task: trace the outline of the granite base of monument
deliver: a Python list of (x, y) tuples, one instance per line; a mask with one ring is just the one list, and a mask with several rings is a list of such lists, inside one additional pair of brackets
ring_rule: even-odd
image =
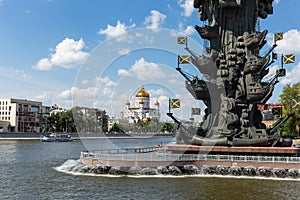
[(280, 156), (278, 155), (287, 156), (296, 156), (300, 155), (300, 148), (292, 147), (263, 147), (241, 146), (236, 146), (232, 147), (222, 146), (200, 146), (196, 145), (180, 144), (172, 144), (163, 147), (165, 151), (170, 151), (174, 153), (198, 154), (221, 154), (242, 155), (266, 155), (271, 156), (269, 155)]

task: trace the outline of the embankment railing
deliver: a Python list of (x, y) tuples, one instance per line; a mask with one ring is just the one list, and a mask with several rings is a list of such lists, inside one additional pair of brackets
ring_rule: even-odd
[(292, 157), (270, 156), (260, 156), (238, 155), (220, 155), (198, 154), (180, 154), (172, 153), (165, 151), (163, 151), (161, 147), (150, 147), (152, 148), (129, 149), (111, 149), (91, 151), (81, 151), (81, 158), (95, 159), (104, 160), (131, 161), (165, 161), (169, 162), (180, 161), (219, 161), (226, 162), (224, 161), (231, 162), (255, 162), (278, 163), (296, 163), (300, 164), (300, 157)]

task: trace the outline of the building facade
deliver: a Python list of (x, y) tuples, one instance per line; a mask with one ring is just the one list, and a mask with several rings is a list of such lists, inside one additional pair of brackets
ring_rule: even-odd
[(77, 130), (80, 133), (106, 133), (108, 129), (108, 115), (107, 115), (105, 110), (96, 108), (78, 107), (76, 108), (78, 109), (73, 110), (73, 114)]
[(160, 115), (159, 106), (159, 102), (156, 100), (154, 104), (156, 106), (153, 108), (150, 107), (150, 95), (145, 89), (143, 85), (142, 88), (136, 93), (135, 100), (135, 104), (133, 108), (132, 106), (131, 108), (130, 103), (128, 100), (125, 104), (126, 109), (125, 113), (125, 118), (132, 122), (137, 122), (140, 120), (145, 120), (149, 118), (151, 119), (153, 118), (157, 118), (159, 121)]
[(0, 99), (0, 122), (2, 130), (10, 132), (42, 132), (48, 129), (48, 120), (50, 116), (50, 106), (42, 106), (42, 102), (34, 101), (23, 99), (14, 99), (10, 98), (8, 99)]

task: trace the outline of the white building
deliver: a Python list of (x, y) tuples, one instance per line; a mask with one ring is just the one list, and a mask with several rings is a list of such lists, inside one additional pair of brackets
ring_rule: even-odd
[(0, 128), (5, 131), (18, 132), (34, 132), (32, 131), (38, 132), (42, 129), (47, 129), (48, 119), (50, 115), (49, 110), (50, 112), (50, 107), (44, 106), (43, 107), (42, 102), (26, 100), (27, 99), (15, 99), (9, 98), (11, 99), (0, 99), (0, 124), (2, 124)]
[(153, 118), (157, 118), (159, 121), (160, 115), (159, 107), (159, 103), (156, 99), (154, 106), (155, 104), (155, 108), (151, 108), (150, 105), (150, 96), (149, 94), (145, 89), (143, 85), (142, 88), (136, 93), (135, 100), (135, 104), (133, 108), (132, 106), (131, 108), (130, 103), (128, 100), (125, 104), (126, 106), (125, 117), (129, 120), (134, 121), (136, 122), (140, 120), (145, 120), (148, 118), (152, 119)]
[[(129, 124), (128, 120), (124, 119), (120, 118), (122, 119), (118, 119), (113, 117), (111, 118), (109, 118), (108, 121), (108, 131), (110, 131), (114, 125), (115, 124), (121, 124), (125, 127), (127, 127)], [(127, 130), (122, 130), (125, 131)]]

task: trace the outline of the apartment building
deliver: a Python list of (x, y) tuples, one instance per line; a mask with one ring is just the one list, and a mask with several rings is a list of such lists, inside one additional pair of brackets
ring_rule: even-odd
[(0, 99), (0, 122), (2, 130), (12, 132), (40, 132), (48, 130), (48, 121), (50, 114), (50, 106), (43, 106), (41, 102), (24, 99), (16, 99), (10, 98), (8, 99)]

